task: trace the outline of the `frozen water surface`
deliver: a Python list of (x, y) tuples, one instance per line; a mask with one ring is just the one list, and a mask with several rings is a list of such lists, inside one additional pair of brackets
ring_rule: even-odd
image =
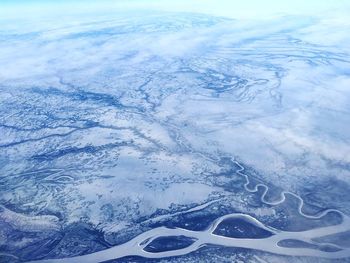
[(303, 16), (283, 16), (256, 21), (190, 13), (155, 13), (134, 13), (51, 20), (15, 27), (10, 20), (3, 19), (0, 34), (0, 255), (1, 262), (138, 262), (350, 262), (350, 53), (349, 23)]

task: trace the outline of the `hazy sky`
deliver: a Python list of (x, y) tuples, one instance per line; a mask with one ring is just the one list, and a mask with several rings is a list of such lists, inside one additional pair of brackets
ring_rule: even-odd
[(175, 11), (186, 12), (196, 12), (236, 18), (257, 18), (259, 19), (275, 15), (285, 14), (296, 15), (303, 15), (322, 16), (323, 13), (346, 12), (350, 11), (350, 0), (291, 0), (243, 0), (245, 1), (234, 0), (134, 0), (71, 0), (0, 0), (0, 15), (5, 16), (32, 15), (53, 13), (98, 12), (110, 11), (139, 10)]

